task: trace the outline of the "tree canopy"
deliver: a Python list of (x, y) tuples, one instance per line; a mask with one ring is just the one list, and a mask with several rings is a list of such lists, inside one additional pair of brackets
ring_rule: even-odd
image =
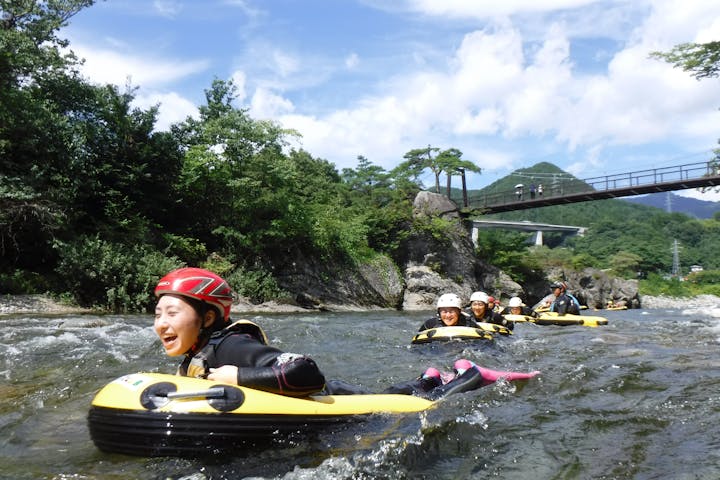
[(698, 80), (717, 77), (720, 73), (720, 41), (715, 41), (704, 43), (684, 43), (677, 45), (667, 52), (652, 52), (650, 57), (661, 59), (671, 64), (675, 67), (691, 73)]
[[(227, 276), (240, 293), (259, 301), (283, 294), (277, 275), (299, 258), (315, 258), (326, 264), (357, 264), (381, 253), (400, 258), (402, 242), (417, 229), (433, 228), (415, 221), (411, 202), (423, 187), (420, 178), (427, 169), (435, 175), (435, 192), (440, 192), (440, 175), (445, 174), (450, 195), (452, 177), (464, 171), (482, 171), (456, 148), (431, 147), (411, 149), (390, 172), (359, 154), (356, 167), (338, 171), (332, 162), (291, 146), (289, 140), (299, 134), (271, 121), (253, 119), (238, 103), (233, 82), (214, 79), (195, 115), (173, 125), (169, 131), (157, 131), (157, 107), (142, 109), (134, 106), (135, 89), (89, 83), (78, 74), (79, 61), (56, 34), (77, 12), (94, 4), (92, 0), (0, 0), (0, 290), (4, 293), (34, 293), (48, 291), (71, 296), (82, 305), (98, 306), (115, 311), (140, 311), (152, 305), (148, 285), (171, 269), (183, 265), (205, 266)], [(578, 264), (592, 260), (619, 270), (660, 271), (668, 267), (667, 238), (679, 238), (689, 261), (699, 263), (717, 249), (718, 221), (699, 222), (680, 216), (655, 216), (619, 209), (624, 217), (617, 219), (614, 204), (595, 203), (588, 211), (547, 210), (548, 221), (558, 215), (568, 222), (575, 215), (594, 222), (586, 239), (555, 243), (582, 253), (569, 260)], [(503, 265), (519, 279), (532, 277), (535, 265), (523, 249), (523, 238), (510, 235), (486, 238), (477, 253), (504, 261)]]

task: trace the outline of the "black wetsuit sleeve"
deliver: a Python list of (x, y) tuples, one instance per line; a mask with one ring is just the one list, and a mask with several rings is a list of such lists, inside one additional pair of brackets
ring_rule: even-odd
[(490, 318), (492, 319), (492, 323), (493, 323), (505, 326), (510, 330), (514, 329), (514, 322), (506, 320), (502, 315), (496, 312), (491, 312)]
[(325, 378), (314, 361), (307, 356), (296, 354), (286, 353), (276, 348), (265, 345), (246, 335), (228, 335), (216, 348), (212, 368), (224, 365), (234, 365), (238, 367), (238, 385), (290, 396), (306, 396), (321, 391), (325, 384)]
[(434, 328), (438, 325), (438, 319), (434, 317), (425, 321), (421, 326), (418, 331), (422, 331)]
[(474, 328), (478, 328), (479, 326), (476, 320), (475, 320), (471, 317), (466, 317), (464, 322), (466, 326)]

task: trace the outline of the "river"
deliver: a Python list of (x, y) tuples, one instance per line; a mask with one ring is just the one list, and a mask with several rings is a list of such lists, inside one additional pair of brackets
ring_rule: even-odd
[(97, 316), (93, 315), (65, 316), (11, 315), (0, 317), (0, 479), (174, 479), (193, 480), (251, 478), (260, 479), (565, 479), (720, 479), (720, 371), (718, 310), (659, 310), (601, 312), (610, 322), (602, 327), (517, 325), (514, 336), (495, 340), (444, 344), (410, 345), (411, 336), (429, 313), (388, 312), (244, 315), (262, 325), (274, 344), (286, 351), (307, 353), (317, 361), (328, 378), (339, 378), (378, 391), (393, 383), (414, 378), (430, 365), (448, 370), (456, 358), (467, 358), (480, 365), (501, 370), (542, 371), (539, 377), (515, 383), (499, 382), (475, 391), (451, 396), (426, 413), (377, 417), (305, 437), (280, 439), (270, 447), (241, 449), (236, 455), (196, 458), (146, 458), (104, 453), (96, 449), (89, 436), (85, 418), (94, 394), (109, 381), (124, 374), (141, 371), (174, 372), (177, 360), (166, 357), (152, 330), (150, 315)]

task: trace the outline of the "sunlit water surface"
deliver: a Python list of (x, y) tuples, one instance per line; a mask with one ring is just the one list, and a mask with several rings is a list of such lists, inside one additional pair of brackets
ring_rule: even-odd
[(150, 316), (8, 316), (0, 318), (0, 478), (14, 479), (222, 479), (226, 478), (335, 479), (414, 478), (443, 479), (720, 479), (720, 361), (718, 354), (720, 327), (719, 309), (705, 311), (635, 310), (602, 313), (610, 324), (600, 328), (518, 325), (513, 336), (494, 341), (410, 346), (410, 339), (428, 313), (387, 312), (302, 314), (247, 316), (264, 326), (272, 342), (286, 351), (307, 353), (316, 359), (328, 378), (339, 378), (378, 391), (395, 382), (412, 379), (430, 365), (448, 370), (455, 359), (464, 357), (489, 368), (522, 371), (541, 370), (541, 377), (511, 384), (503, 381), (479, 390), (449, 397), (427, 413), (375, 417), (304, 437), (279, 439), (269, 447), (243, 449), (232, 455), (198, 458), (142, 458), (98, 452), (88, 435), (86, 417), (93, 395), (106, 383), (123, 374), (141, 371), (174, 372), (177, 360), (166, 357), (152, 330)]

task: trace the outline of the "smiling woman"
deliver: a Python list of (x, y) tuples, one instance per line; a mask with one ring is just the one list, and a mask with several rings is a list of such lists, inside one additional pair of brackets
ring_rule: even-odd
[(321, 391), (325, 385), (325, 379), (313, 360), (303, 355), (286, 353), (268, 345), (267, 337), (259, 326), (248, 320), (230, 321), (230, 312), (233, 299), (233, 292), (225, 280), (213, 272), (198, 268), (182, 268), (169, 273), (159, 281), (155, 289), (155, 294), (158, 299), (155, 311), (154, 329), (169, 356), (185, 356), (178, 370), (179, 375), (206, 379), (244, 386), (289, 396), (304, 396)]

